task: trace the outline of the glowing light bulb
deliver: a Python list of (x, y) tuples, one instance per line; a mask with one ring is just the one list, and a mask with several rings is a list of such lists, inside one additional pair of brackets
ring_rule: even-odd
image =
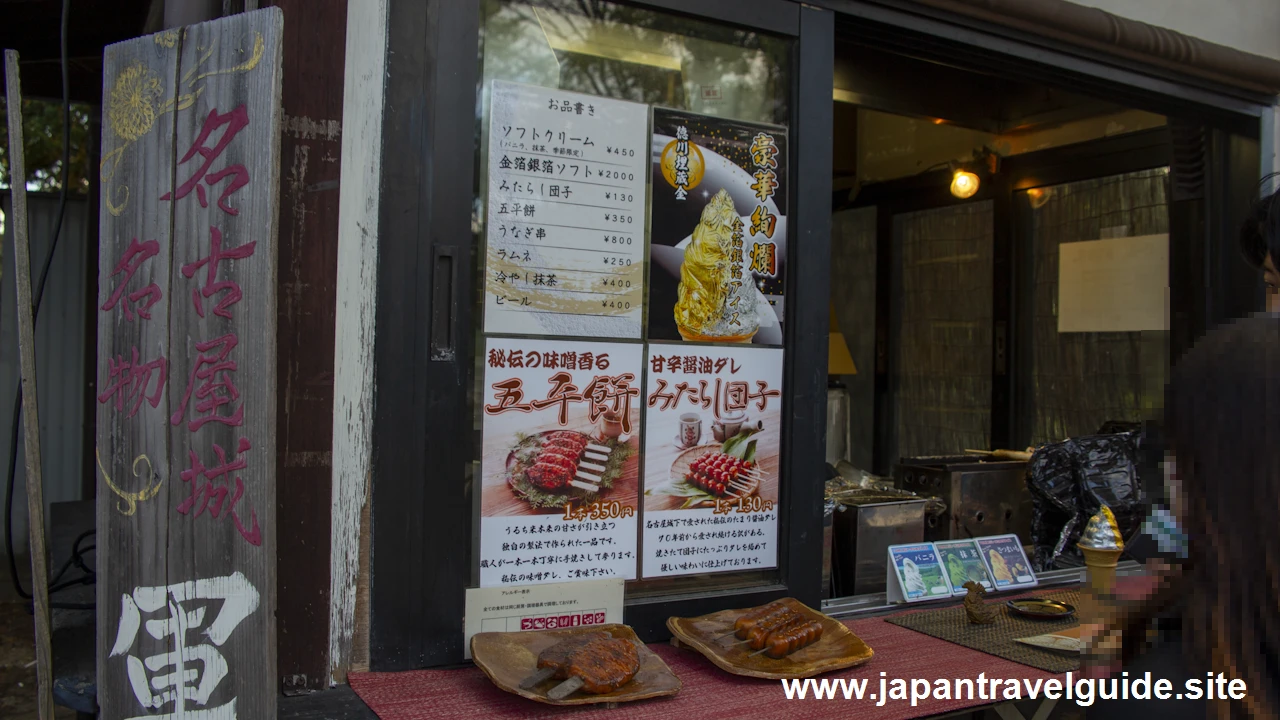
[(1045, 206), (1050, 199), (1052, 194), (1050, 189), (1046, 188), (1031, 188), (1026, 191), (1030, 204), (1033, 209), (1039, 209)]
[(966, 199), (971, 197), (978, 191), (980, 183), (978, 176), (970, 172), (961, 170), (955, 172), (950, 188), (950, 192), (956, 197), (962, 199)]

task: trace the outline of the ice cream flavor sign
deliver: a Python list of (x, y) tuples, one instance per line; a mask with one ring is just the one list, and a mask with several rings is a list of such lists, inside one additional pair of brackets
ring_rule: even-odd
[(649, 338), (656, 340), (782, 345), (782, 334), (787, 208), (786, 167), (787, 129), (732, 121), (689, 113), (655, 108), (650, 153), (652, 170)]

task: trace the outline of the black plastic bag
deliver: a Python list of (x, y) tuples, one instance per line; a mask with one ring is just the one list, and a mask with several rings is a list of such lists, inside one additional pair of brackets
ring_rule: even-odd
[(1104, 504), (1112, 510), (1123, 537), (1130, 538), (1140, 529), (1144, 511), (1138, 468), (1139, 432), (1086, 436), (1040, 447), (1036, 450), (1028, 467), (1028, 487), (1033, 499), (1032, 543), (1034, 548), (1033, 563), (1038, 571), (1082, 566), (1083, 558), (1075, 546), (1089, 520)]

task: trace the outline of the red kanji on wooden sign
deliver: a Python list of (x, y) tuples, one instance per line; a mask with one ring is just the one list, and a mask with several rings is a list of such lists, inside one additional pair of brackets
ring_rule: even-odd
[[(166, 385), (167, 373), (167, 364), (165, 358), (161, 357), (148, 363), (140, 362), (138, 349), (133, 347), (131, 361), (126, 361), (122, 355), (114, 359), (108, 358), (109, 374), (107, 387), (97, 398), (101, 405), (115, 398), (117, 411), (124, 411), (124, 402), (132, 396), (133, 400), (126, 417), (133, 417), (137, 412), (144, 397), (154, 409), (158, 406)], [(152, 372), (158, 372), (154, 392), (148, 396), (147, 389), (151, 384)]]
[[(229, 374), (237, 371), (237, 363), (227, 357), (238, 342), (235, 334), (228, 334), (213, 340), (195, 344), (197, 351), (201, 353), (193, 365), (186, 390), (177, 411), (171, 416), (171, 424), (177, 425), (186, 417), (188, 405), (193, 393), (198, 401), (194, 409), (202, 415), (190, 421), (187, 428), (193, 433), (208, 422), (215, 422), (230, 426), (241, 426), (243, 422), (243, 403), (238, 403), (232, 415), (218, 415), (218, 408), (234, 403), (241, 397)], [(205, 354), (216, 348), (221, 348), (216, 354)]]
[(196, 312), (201, 318), (205, 317), (202, 298), (211, 298), (214, 294), (226, 291), (214, 308), (212, 313), (231, 320), (230, 306), (236, 304), (244, 296), (238, 282), (228, 280), (216, 281), (218, 264), (224, 260), (243, 259), (253, 255), (257, 242), (251, 242), (236, 248), (222, 251), (222, 232), (214, 227), (210, 227), (210, 252), (208, 256), (183, 266), (181, 271), (184, 277), (192, 278), (201, 267), (206, 267), (206, 278), (203, 287), (192, 290), (192, 297)]
[[(197, 171), (173, 193), (163, 194), (161, 200), (182, 199), (195, 189), (201, 207), (209, 207), (204, 187), (199, 184), (202, 179), (210, 186), (233, 174), (234, 178), (222, 192), (217, 202), (219, 208), (231, 215), (238, 215), (238, 210), (226, 204), (229, 196), (250, 182), (249, 170), (242, 164), (229, 165), (223, 169), (206, 176), (212, 163), (217, 159), (239, 132), (250, 124), (246, 105), (241, 105), (228, 113), (219, 115), (216, 109), (211, 110), (199, 134), (191, 147), (178, 163), (185, 164), (198, 153), (204, 158), (204, 162)], [(204, 146), (212, 132), (223, 125), (227, 126), (220, 139), (211, 147)]]
[[(115, 308), (126, 291), (130, 281), (145, 261), (159, 254), (159, 243), (155, 239), (140, 244), (137, 239), (133, 239), (109, 277), (124, 273), (124, 277), (119, 282), (107, 300), (101, 307), (101, 311), (109, 311)], [(128, 295), (123, 307), (126, 320), (133, 321), (135, 312), (142, 319), (151, 319), (150, 310), (162, 297), (162, 291), (156, 283), (151, 284)], [(143, 299), (147, 300), (144, 305), (140, 303)], [(137, 305), (136, 310), (130, 304)]]
[[(224, 508), (240, 533), (251, 545), (257, 546), (261, 545), (261, 531), (258, 524), (255, 511), (251, 510), (251, 528), (246, 530), (235, 507), (244, 493), (244, 483), (239, 475), (234, 476), (234, 492), (229, 502), (224, 506), (227, 494), (232, 491), (232, 473), (247, 468), (247, 461), (242, 455), (252, 448), (249, 439), (240, 437), (234, 459), (228, 463), (224, 449), (216, 444), (212, 445), (219, 463), (212, 468), (206, 468), (194, 451), (189, 451), (190, 468), (181, 472), (180, 476), (183, 481), (191, 483), (191, 493), (176, 509), (185, 516), (195, 510), (193, 517), (198, 517), (207, 507), (214, 519), (221, 518)], [(212, 481), (222, 478), (222, 484), (215, 486)]]

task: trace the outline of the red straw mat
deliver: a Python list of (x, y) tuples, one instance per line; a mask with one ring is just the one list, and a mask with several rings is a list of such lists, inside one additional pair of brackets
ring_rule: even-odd
[[(926, 717), (992, 703), (981, 699), (926, 700), (911, 708), (909, 701), (891, 700), (881, 707), (869, 700), (786, 700), (780, 682), (741, 677), (725, 673), (693, 650), (677, 649), (664, 643), (650, 646), (682, 681), (683, 689), (675, 696), (620, 705), (613, 709), (543, 705), (497, 689), (478, 668), (380, 673), (351, 673), (349, 685), (382, 720), (572, 717), (576, 720), (643, 718), (647, 720), (717, 720), (759, 716), (765, 707), (767, 717), (784, 719), (848, 717), (852, 710), (865, 720), (901, 720)], [(981, 672), (989, 679), (1042, 680), (1064, 677), (961, 646), (885, 622), (881, 617), (845, 622), (848, 627), (875, 651), (875, 656), (863, 666), (822, 676), (831, 679), (846, 678), (867, 680), (866, 694), (880, 694), (879, 679), (917, 679), (976, 679)], [(1152, 588), (1151, 578), (1121, 578), (1116, 585), (1117, 594), (1128, 597), (1141, 596)]]
[[(568, 715), (581, 720), (639, 718), (650, 720), (714, 720), (760, 716), (763, 707), (771, 719), (847, 717), (852, 710), (868, 720), (899, 720), (924, 717), (989, 703), (982, 700), (923, 701), (913, 709), (908, 701), (889, 700), (882, 708), (868, 700), (786, 700), (780, 682), (733, 676), (721, 670), (694, 651), (657, 644), (650, 646), (682, 681), (682, 691), (675, 696), (620, 705), (613, 709), (571, 708), (543, 705), (499, 690), (476, 668), (388, 673), (362, 673), (349, 676), (350, 686), (382, 720), (400, 720), (555, 717)], [(879, 693), (881, 672), (887, 679), (927, 679), (973, 677), (984, 671), (987, 678), (1038, 680), (1056, 677), (1049, 673), (940, 640), (873, 618), (845, 623), (876, 652), (866, 665), (822, 677), (867, 679), (866, 694)]]

